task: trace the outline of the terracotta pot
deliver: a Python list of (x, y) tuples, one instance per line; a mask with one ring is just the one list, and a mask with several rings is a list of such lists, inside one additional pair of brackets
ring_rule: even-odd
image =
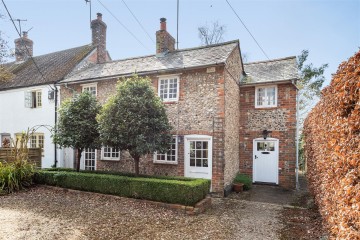
[(233, 183), (233, 190), (237, 193), (244, 191), (243, 190), (243, 188), (244, 184), (242, 183)]

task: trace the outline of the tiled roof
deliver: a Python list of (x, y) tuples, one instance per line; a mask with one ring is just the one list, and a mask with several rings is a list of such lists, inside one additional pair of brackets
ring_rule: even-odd
[(296, 58), (295, 55), (291, 57), (283, 58), (279, 59), (275, 59), (267, 61), (263, 61), (248, 63), (244, 63), (244, 68), (246, 76), (241, 82), (241, 84), (248, 84), (269, 82), (278, 81), (291, 80), (299, 78), (298, 74)]
[(214, 45), (179, 50), (172, 52), (170, 52), (163, 56), (159, 56), (153, 55), (119, 60), (96, 65), (83, 70), (68, 77), (60, 83), (82, 81), (128, 75), (136, 72), (137, 74), (148, 73), (159, 71), (180, 69), (198, 67), (221, 63), (225, 62), (229, 55), (238, 44), (238, 40)]
[(84, 46), (78, 47), (56, 52), (34, 57), (33, 58), (37, 64), (44, 77), (44, 79), (40, 74), (32, 60), (30, 58), (26, 61), (17, 63), (15, 62), (8, 63), (4, 65), (7, 68), (15, 75), (10, 81), (4, 82), (0, 82), (0, 91), (2, 90), (21, 87), (26, 87), (54, 83), (62, 79), (71, 72), (78, 63), (94, 49), (94, 47), (90, 45), (86, 45)]

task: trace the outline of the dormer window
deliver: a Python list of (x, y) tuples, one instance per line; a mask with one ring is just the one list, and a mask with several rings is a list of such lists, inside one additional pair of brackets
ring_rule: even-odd
[(277, 86), (263, 86), (259, 87), (256, 87), (255, 90), (255, 106), (256, 108), (260, 108), (277, 107)]
[(179, 77), (177, 76), (163, 76), (165, 77), (160, 77), (158, 83), (158, 94), (162, 101), (167, 102), (176, 101), (178, 100), (179, 88)]

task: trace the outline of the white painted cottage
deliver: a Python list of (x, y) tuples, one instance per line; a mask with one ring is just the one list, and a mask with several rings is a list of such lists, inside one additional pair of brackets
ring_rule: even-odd
[(28, 144), (29, 147), (43, 148), (42, 161), (42, 168), (47, 168), (55, 165), (61, 167), (65, 165), (60, 160), (60, 153), (52, 142), (51, 134), (51, 130), (55, 125), (56, 101), (59, 106), (59, 87), (56, 87), (56, 83), (62, 80), (67, 76), (81, 69), (90, 65), (110, 60), (110, 58), (106, 50), (105, 42), (99, 42), (99, 39), (103, 39), (106, 32), (106, 26), (101, 26), (103, 31), (97, 31), (99, 21), (102, 25), (101, 17), (98, 13), (98, 19), (92, 21), (92, 44), (91, 44), (33, 57), (33, 41), (29, 39), (25, 31), (22, 37), (15, 40), (15, 49), (16, 61), (4, 64), (5, 68), (13, 75), (11, 79), (7, 81), (0, 80), (0, 147), (3, 147), (4, 140), (10, 138), (14, 139), (28, 129), (34, 129), (35, 131)]

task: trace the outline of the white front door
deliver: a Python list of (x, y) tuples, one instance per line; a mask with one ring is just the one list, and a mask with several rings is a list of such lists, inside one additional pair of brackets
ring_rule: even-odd
[(185, 147), (185, 177), (212, 179), (212, 137), (205, 135), (189, 135), (185, 137), (185, 143), (184, 141)]
[(96, 170), (96, 149), (85, 149), (82, 155), (81, 167), (81, 169), (86, 170)]
[(278, 139), (270, 138), (265, 139), (254, 139), (253, 144), (253, 182), (257, 182), (272, 183), (278, 184), (278, 161), (279, 153), (278, 148), (279, 144), (278, 143)]

